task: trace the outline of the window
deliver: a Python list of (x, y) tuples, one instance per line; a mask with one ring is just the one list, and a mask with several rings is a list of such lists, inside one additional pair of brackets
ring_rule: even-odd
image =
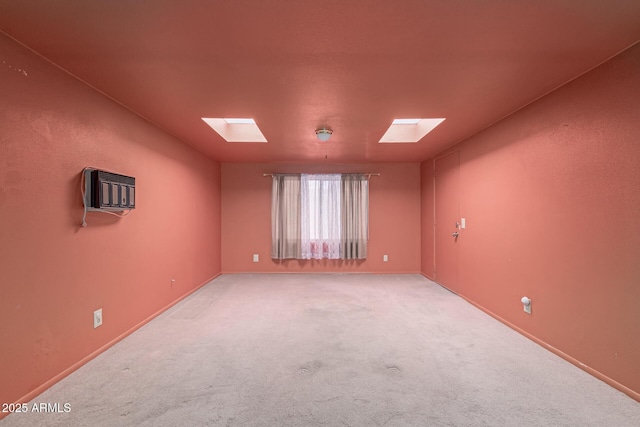
[(368, 232), (368, 180), (364, 174), (302, 174), (300, 175), (273, 175), (272, 199), (272, 258), (277, 259), (295, 258), (302, 259), (366, 259)]

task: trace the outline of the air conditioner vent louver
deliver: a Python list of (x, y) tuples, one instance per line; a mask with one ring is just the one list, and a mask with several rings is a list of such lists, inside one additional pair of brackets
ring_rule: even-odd
[(85, 172), (85, 201), (90, 210), (103, 210), (118, 211), (135, 209), (135, 178), (128, 176), (113, 173), (95, 169), (87, 169)]

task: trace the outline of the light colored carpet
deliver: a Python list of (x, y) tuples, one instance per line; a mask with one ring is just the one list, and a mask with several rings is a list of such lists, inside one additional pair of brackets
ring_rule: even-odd
[(540, 347), (439, 286), (418, 275), (242, 274), (221, 276), (36, 398), (34, 402), (70, 403), (72, 412), (14, 414), (0, 421), (2, 427), (25, 426), (415, 426), (640, 426), (640, 404)]

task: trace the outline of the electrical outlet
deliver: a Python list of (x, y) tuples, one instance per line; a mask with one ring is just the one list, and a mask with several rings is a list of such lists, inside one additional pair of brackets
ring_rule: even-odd
[(102, 325), (103, 321), (102, 308), (98, 309), (99, 310), (94, 311), (93, 316), (94, 328), (96, 328)]
[(259, 254), (253, 254), (253, 261), (254, 263), (258, 263), (259, 261)]
[(383, 262), (388, 262), (388, 255), (386, 254), (384, 255), (383, 256)]

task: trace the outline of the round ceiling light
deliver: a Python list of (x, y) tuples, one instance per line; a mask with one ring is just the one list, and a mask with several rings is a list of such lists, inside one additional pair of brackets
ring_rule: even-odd
[(321, 129), (317, 129), (315, 132), (317, 137), (319, 141), (324, 142), (328, 141), (330, 138), (333, 132), (331, 129), (323, 128)]

